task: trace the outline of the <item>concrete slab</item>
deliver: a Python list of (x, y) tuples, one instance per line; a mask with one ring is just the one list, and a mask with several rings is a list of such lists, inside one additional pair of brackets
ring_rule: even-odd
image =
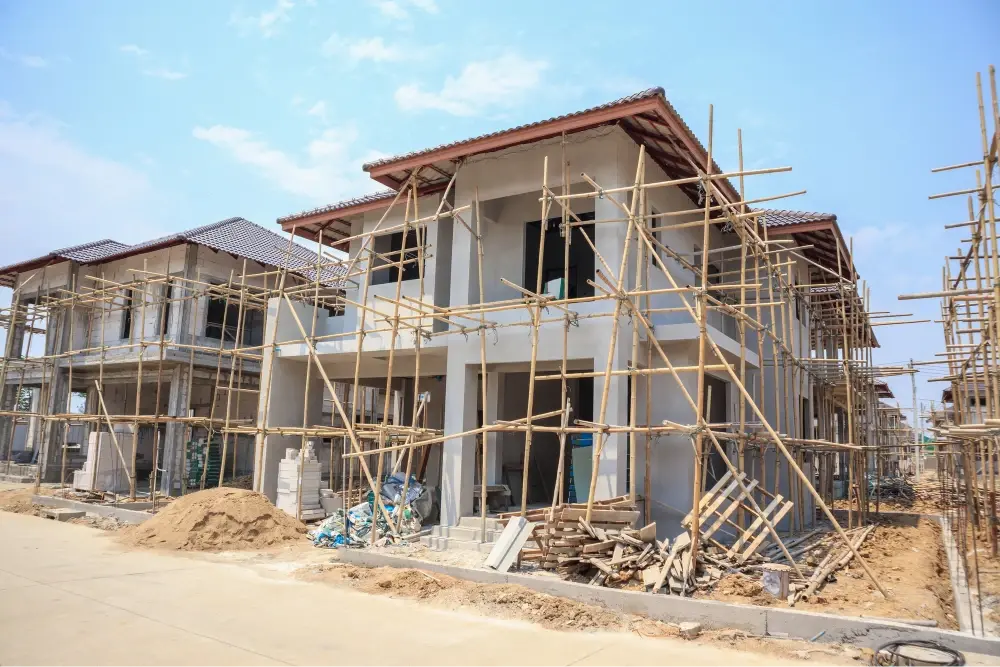
[(153, 515), (140, 510), (140, 506), (151, 507), (151, 503), (130, 503), (128, 508), (117, 506), (88, 503), (55, 497), (39, 495), (32, 495), (32, 502), (47, 507), (66, 508), (108, 518), (114, 518), (126, 523), (137, 524), (149, 519)]

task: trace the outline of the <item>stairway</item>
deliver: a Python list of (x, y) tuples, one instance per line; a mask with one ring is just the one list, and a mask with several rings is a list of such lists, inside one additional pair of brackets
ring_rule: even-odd
[(498, 520), (490, 518), (486, 519), (486, 542), (481, 541), (481, 533), (482, 519), (478, 516), (461, 517), (457, 526), (443, 526), (437, 525), (432, 527), (431, 534), (421, 537), (420, 542), (425, 546), (435, 551), (456, 550), (468, 550), (488, 554), (491, 550), (495, 541), (503, 529)]

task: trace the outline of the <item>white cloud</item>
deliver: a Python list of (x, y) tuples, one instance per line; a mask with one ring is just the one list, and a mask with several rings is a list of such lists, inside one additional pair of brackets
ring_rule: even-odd
[(363, 60), (370, 60), (374, 62), (387, 62), (403, 60), (404, 55), (401, 49), (395, 46), (387, 45), (381, 37), (376, 37), (364, 39), (347, 39), (333, 33), (323, 44), (321, 50), (324, 56), (330, 57), (345, 56), (353, 63)]
[(326, 122), (327, 118), (327, 109), (325, 101), (319, 101), (307, 110), (306, 115), (315, 116)]
[(377, 157), (374, 153), (359, 154), (355, 152), (357, 133), (351, 128), (329, 128), (307, 145), (304, 156), (299, 157), (270, 146), (266, 141), (243, 129), (221, 125), (208, 127), (194, 127), (193, 136), (222, 150), (237, 162), (248, 166), (260, 177), (281, 190), (319, 202), (327, 202), (358, 195), (378, 189), (378, 185), (361, 171), (360, 165)]
[(415, 8), (423, 11), (427, 13), (437, 13), (439, 10), (435, 0), (369, 0), (383, 16), (395, 20), (404, 20), (410, 17), (409, 8)]
[(0, 57), (1, 59), (17, 63), (25, 67), (34, 68), (42, 68), (47, 67), (48, 61), (43, 57), (35, 55), (12, 53), (0, 47)]
[(163, 209), (144, 173), (129, 165), (91, 153), (63, 135), (63, 126), (56, 121), (35, 115), (19, 114), (0, 103), (0, 181), (5, 185), (0, 191), (0, 218), (8, 222), (5, 226), (5, 242), (0, 245), (0, 264), (7, 264), (44, 254), (55, 248), (106, 238), (132, 243), (162, 235), (166, 230), (156, 223), (154, 211)]
[(272, 8), (255, 15), (244, 15), (239, 11), (233, 12), (230, 18), (230, 23), (239, 26), (243, 32), (257, 31), (265, 38), (272, 37), (278, 30), (281, 25), (290, 21), (290, 12), (294, 6), (293, 0), (278, 0)]
[(149, 55), (149, 51), (134, 44), (127, 44), (120, 47), (120, 51), (125, 53), (129, 53), (138, 57), (143, 57)]
[(186, 78), (188, 75), (185, 73), (169, 69), (170, 68), (154, 68), (152, 69), (146, 69), (142, 71), (143, 75), (172, 81), (179, 80)]
[(526, 59), (516, 54), (507, 54), (494, 60), (469, 63), (457, 77), (448, 76), (439, 92), (427, 92), (418, 84), (405, 85), (396, 90), (395, 99), (401, 109), (411, 111), (433, 109), (459, 116), (470, 116), (479, 114), (491, 107), (511, 107), (521, 102), (526, 94), (540, 85), (543, 71), (548, 67), (546, 61)]

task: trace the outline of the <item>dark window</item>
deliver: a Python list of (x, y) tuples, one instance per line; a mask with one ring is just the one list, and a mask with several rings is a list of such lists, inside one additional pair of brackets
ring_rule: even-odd
[[(722, 424), (726, 422), (728, 413), (728, 383), (712, 376), (705, 376), (705, 393), (703, 401), (706, 419), (710, 424)], [(710, 440), (705, 439), (703, 452), (705, 469), (704, 474), (704, 489), (710, 489), (720, 480), (727, 470), (726, 462)]]
[(263, 311), (253, 309), (244, 311), (244, 317), (242, 337), (242, 343), (246, 346), (258, 346), (262, 344), (263, 339), (264, 319), (264, 315)]
[[(595, 279), (595, 258), (593, 250), (585, 238), (584, 233), (595, 243), (595, 224), (572, 227), (570, 239), (569, 264), (569, 282), (565, 296), (571, 298), (594, 296), (594, 288), (586, 281)], [(565, 241), (560, 229), (562, 218), (549, 218), (546, 225), (544, 255), (542, 263), (542, 278), (543, 292), (547, 282), (565, 277)], [(527, 222), (525, 227), (524, 276), (523, 288), (534, 292), (537, 286), (538, 256), (541, 228), (541, 221)], [(583, 213), (578, 216), (581, 221), (594, 221), (594, 213)]]
[(420, 272), (417, 249), (419, 245), (417, 230), (411, 230), (406, 233), (405, 254), (403, 252), (403, 231), (376, 237), (374, 244), (375, 252), (381, 254), (384, 258), (376, 258), (372, 273), (372, 285), (395, 283), (399, 278), (399, 266), (383, 266), (391, 263), (400, 262), (401, 253), (403, 258), (402, 275), (402, 281), (415, 280), (419, 278)]
[(166, 335), (169, 329), (169, 325), (171, 312), (171, 301), (173, 293), (173, 286), (169, 280), (164, 287), (164, 303), (162, 313), (160, 328), (160, 335)]
[(227, 304), (226, 298), (210, 297), (208, 301), (205, 336), (212, 339), (234, 342), (236, 338), (237, 322), (239, 315), (239, 307), (235, 304)]
[[(709, 262), (707, 266), (707, 278), (706, 282), (710, 285), (717, 285), (722, 283), (722, 271), (718, 265)], [(700, 246), (694, 245), (694, 255), (692, 264), (700, 273), (702, 266), (702, 255)], [(726, 302), (725, 292), (717, 290), (710, 290), (709, 293), (712, 297), (722, 302)], [(701, 281), (696, 279), (696, 284), (700, 286)]]
[(132, 331), (133, 290), (129, 289), (124, 290), (122, 325), (121, 332), (121, 339), (131, 339)]

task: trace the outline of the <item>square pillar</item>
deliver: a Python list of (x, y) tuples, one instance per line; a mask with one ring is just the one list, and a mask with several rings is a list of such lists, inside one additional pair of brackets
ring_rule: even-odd
[[(487, 384), (487, 405), (485, 409), (485, 424), (491, 424), (504, 415), (504, 406), (505, 374), (497, 372), (488, 372), (486, 380)], [(502, 464), (503, 460), (502, 451), (502, 434), (494, 432), (484, 434), (487, 438), (487, 484), (493, 485), (502, 483)]]
[[(184, 467), (183, 453), (186, 428), (185, 423), (172, 421), (166, 423), (164, 440), (160, 489), (161, 493), (168, 495), (180, 490)], [(171, 371), (167, 411), (167, 416), (176, 417), (188, 416), (190, 400), (189, 389), (189, 367), (184, 364), (179, 364)], [(89, 391), (88, 393), (88, 410), (91, 404)]]
[[(447, 440), (443, 443), (442, 452), (441, 509), (440, 524), (445, 525), (456, 525), (460, 517), (472, 513), (476, 452), (476, 437), (472, 435)], [(465, 365), (459, 354), (449, 354), (448, 358), (445, 403), (444, 432), (447, 436), (476, 428), (478, 377), (478, 367)]]
[[(595, 500), (611, 498), (625, 494), (628, 450), (628, 434), (624, 433), (595, 434), (594, 439), (595, 452), (601, 437), (605, 438), (597, 468), (598, 473), (595, 491)], [(613, 376), (609, 380), (609, 390), (604, 423), (612, 425), (624, 425), (629, 423), (628, 376)], [(631, 349), (631, 329), (626, 318), (623, 314), (619, 319), (619, 329), (617, 341), (612, 353), (612, 370), (625, 370), (629, 364), (628, 355)], [(594, 382), (593, 411), (594, 421), (601, 421), (600, 411), (605, 381), (603, 377), (595, 377)], [(608, 358), (606, 349), (595, 354), (594, 367), (596, 372), (604, 372)], [(610, 341), (610, 324), (606, 340)]]

